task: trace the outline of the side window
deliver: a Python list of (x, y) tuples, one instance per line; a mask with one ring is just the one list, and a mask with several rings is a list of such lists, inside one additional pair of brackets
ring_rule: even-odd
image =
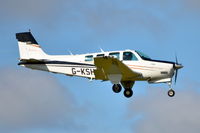
[(96, 58), (97, 57), (104, 57), (104, 54), (97, 54)]
[(109, 55), (114, 57), (115, 58), (119, 59), (120, 52), (119, 54), (119, 52), (115, 52), (113, 53), (109, 53)]
[(85, 56), (85, 61), (93, 61), (93, 55), (87, 55), (89, 56)]
[(134, 61), (138, 60), (136, 56), (131, 52), (124, 52), (123, 55), (123, 60), (136, 60)]

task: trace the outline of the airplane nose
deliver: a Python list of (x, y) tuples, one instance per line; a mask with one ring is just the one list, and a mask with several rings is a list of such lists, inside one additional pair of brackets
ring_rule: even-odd
[(180, 64), (175, 64), (175, 66), (174, 66), (176, 70), (179, 69), (183, 68), (184, 66)]

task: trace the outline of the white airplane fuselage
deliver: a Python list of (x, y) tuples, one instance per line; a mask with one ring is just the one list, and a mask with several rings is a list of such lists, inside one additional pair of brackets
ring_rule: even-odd
[[(175, 80), (176, 82), (177, 74), (177, 70), (183, 67), (176, 59), (176, 63), (174, 62), (155, 60), (152, 59), (147, 56), (139, 51), (133, 50), (113, 51), (94, 53), (83, 54), (77, 55), (49, 55), (44, 52), (39, 45), (30, 32), (25, 32), (21, 33), (17, 33), (16, 36), (18, 42), (20, 58), (18, 65), (33, 69), (51, 72), (54, 73), (64, 74), (68, 76), (73, 76), (84, 77), (90, 79), (107, 81), (111, 81), (113, 85), (113, 92), (120, 93), (121, 85), (125, 88), (124, 94), (127, 98), (132, 96), (132, 91), (131, 89), (136, 81), (146, 81), (150, 83), (167, 83), (171, 86), (172, 78), (175, 72), (176, 73)], [(170, 96), (174, 96), (175, 92), (171, 88), (168, 94)]]
[[(54, 55), (56, 56), (50, 55), (46, 55), (46, 57), (43, 57), (45, 64), (33, 64), (25, 63), (27, 64), (20, 63), (18, 64), (28, 68), (46, 71), (63, 74), (70, 76), (76, 76), (83, 77), (91, 79), (95, 79), (94, 71), (96, 68), (93, 60), (91, 61), (85, 61), (85, 56), (91, 55), (95, 58), (99, 58), (95, 56), (103, 53), (105, 57), (110, 55), (108, 54), (111, 53), (119, 52), (120, 54), (119, 60), (120, 60), (125, 64), (132, 70), (142, 74), (142, 77), (138, 77), (137, 81), (138, 80), (144, 81), (146, 80), (152, 83), (169, 82), (174, 73), (173, 70), (173, 65), (172, 63), (158, 62), (154, 61), (144, 60), (133, 50), (125, 50), (123, 51), (111, 51), (107, 52), (95, 53), (76, 55)], [(138, 60), (134, 61), (123, 61), (122, 58), (123, 52), (132, 52), (136, 56)]]

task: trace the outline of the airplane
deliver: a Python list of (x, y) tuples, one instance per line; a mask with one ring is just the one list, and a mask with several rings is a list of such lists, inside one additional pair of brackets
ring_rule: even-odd
[(18, 41), (19, 53), (20, 57), (18, 65), (26, 67), (32, 69), (45, 71), (54, 73), (63, 74), (69, 76), (75, 76), (87, 78), (91, 80), (96, 80), (109, 81), (113, 84), (112, 89), (115, 93), (119, 93), (122, 89), (122, 85), (124, 89), (124, 97), (130, 98), (133, 94), (132, 88), (136, 80), (137, 81), (146, 81), (149, 83), (166, 83), (169, 85), (168, 96), (172, 98), (175, 94), (175, 92), (172, 88), (172, 79), (175, 74), (175, 84), (177, 79), (178, 69), (180, 69), (184, 66), (180, 65), (176, 57), (176, 62), (156, 60), (152, 59), (148, 56), (140, 51), (134, 50), (110, 51), (106, 52), (102, 51), (97, 53), (82, 54), (76, 55), (71, 54), (69, 55), (49, 55), (44, 52), (41, 47), (35, 39), (30, 31), (26, 32), (16, 33), (16, 38)]

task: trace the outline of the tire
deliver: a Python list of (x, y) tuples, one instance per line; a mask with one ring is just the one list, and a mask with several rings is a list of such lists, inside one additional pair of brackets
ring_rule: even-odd
[(124, 92), (124, 96), (128, 98), (129, 98), (133, 95), (133, 91), (130, 89), (125, 89)]
[(112, 88), (113, 92), (117, 93), (121, 92), (122, 88), (120, 84), (114, 84)]
[(175, 95), (175, 91), (171, 89), (168, 91), (168, 96), (171, 97), (173, 97)]

